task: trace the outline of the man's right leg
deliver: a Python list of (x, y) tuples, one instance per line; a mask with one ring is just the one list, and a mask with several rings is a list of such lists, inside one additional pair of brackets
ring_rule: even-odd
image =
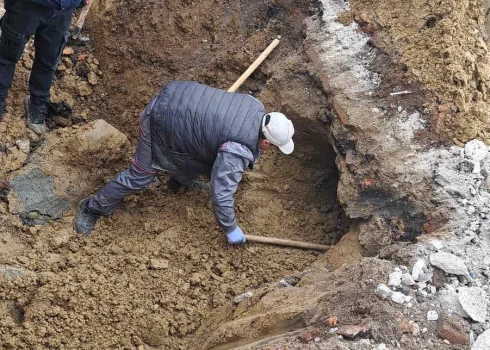
[(78, 210), (74, 225), (76, 231), (80, 234), (89, 235), (94, 228), (99, 215), (103, 215), (107, 216), (112, 214), (116, 208), (126, 196), (139, 192), (148, 186), (156, 176), (156, 172), (151, 168), (151, 149), (150, 120), (149, 115), (146, 111), (142, 113), (140, 128), (140, 137), (135, 154), (129, 168), (117, 175), (115, 179), (110, 182), (100, 189), (92, 198), (82, 200), (79, 204)]
[(5, 0), (4, 6), (6, 11), (1, 21), (0, 54), (0, 122), (5, 108), (5, 104), (8, 93), (12, 83), (16, 64), (22, 55), (24, 48), (28, 40), (35, 32), (37, 27), (41, 23), (42, 17), (47, 14), (37, 10), (40, 7), (27, 1), (21, 1)]

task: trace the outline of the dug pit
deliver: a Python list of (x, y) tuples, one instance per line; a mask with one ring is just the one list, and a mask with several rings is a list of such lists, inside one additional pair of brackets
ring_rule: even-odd
[[(76, 237), (70, 227), (74, 216), (68, 215), (42, 226), (27, 228), (16, 216), (6, 213), (4, 202), (1, 225), (2, 233), (8, 234), (0, 245), (5, 269), (21, 268), (18, 273), (1, 275), (0, 296), (7, 306), (0, 322), (0, 339), (6, 348), (18, 349), (57, 348), (138, 348), (188, 349), (197, 329), (203, 324), (212, 311), (230, 302), (236, 296), (255, 288), (282, 280), (294, 285), (300, 279), (302, 271), (318, 259), (318, 252), (255, 244), (237, 247), (229, 246), (215, 223), (208, 193), (190, 191), (174, 195), (168, 194), (163, 177), (140, 194), (129, 197), (113, 217), (101, 219), (94, 234), (88, 238)], [(236, 196), (238, 221), (246, 233), (331, 245), (336, 243), (347, 230), (349, 224), (337, 199), (338, 172), (326, 125), (331, 117), (327, 97), (316, 79), (304, 54), (304, 18), (318, 13), (317, 4), (309, 1), (256, 1), (225, 3), (213, 1), (169, 1), (162, 3), (139, 0), (133, 1), (95, 2), (88, 29), (94, 39), (96, 59), (90, 65), (104, 79), (90, 88), (93, 93), (80, 92), (72, 99), (75, 114), (94, 119), (103, 118), (125, 133), (135, 145), (138, 127), (138, 114), (166, 81), (181, 79), (194, 80), (227, 89), (277, 34), (283, 37), (280, 46), (240, 90), (261, 99), (268, 110), (281, 110), (293, 119), (296, 126), (296, 151), (288, 157), (275, 153), (263, 156), (252, 172), (247, 172)], [(54, 96), (63, 96), (64, 79), (70, 74), (61, 72)], [(18, 108), (22, 89), (17, 82), (13, 94), (14, 115)], [(15, 132), (22, 134), (21, 122), (13, 118), (6, 121), (16, 126)], [(76, 60), (83, 59), (83, 49), (77, 48)], [(121, 162), (111, 176), (128, 164)], [(16, 76), (25, 77), (27, 71), (20, 69)], [(77, 76), (69, 80), (82, 81), (87, 76)], [(106, 174), (98, 186), (111, 178)], [(8, 251), (7, 246), (20, 248)]]

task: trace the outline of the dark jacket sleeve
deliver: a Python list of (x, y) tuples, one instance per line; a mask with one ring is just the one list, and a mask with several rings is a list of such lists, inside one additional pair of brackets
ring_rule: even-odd
[(226, 233), (233, 231), (238, 225), (235, 217), (234, 204), (234, 195), (242, 178), (243, 174), (251, 162), (253, 162), (253, 157), (250, 150), (244, 146), (233, 142), (227, 142), (221, 146), (212, 170), (211, 177), (211, 186), (213, 209), (220, 228)]

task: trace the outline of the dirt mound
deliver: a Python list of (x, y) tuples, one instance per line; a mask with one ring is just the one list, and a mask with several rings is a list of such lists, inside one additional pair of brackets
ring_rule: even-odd
[(389, 53), (413, 79), (424, 84), (426, 88), (436, 95), (437, 101), (432, 111), (443, 134), (450, 136), (456, 143), (460, 144), (477, 137), (490, 143), (489, 119), (490, 101), (488, 96), (490, 84), (490, 62), (488, 57), (487, 38), (484, 27), (485, 16), (481, 1), (477, 0), (409, 1), (405, 0), (387, 1), (354, 0), (349, 2), (351, 7), (350, 13), (344, 14), (343, 19), (353, 18), (360, 24), (363, 30), (373, 35), (373, 43), (383, 51)]

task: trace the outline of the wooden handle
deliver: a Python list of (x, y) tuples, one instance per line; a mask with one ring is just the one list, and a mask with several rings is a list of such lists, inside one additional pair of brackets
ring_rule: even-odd
[(242, 75), (228, 90), (228, 92), (235, 92), (243, 83), (255, 70), (265, 59), (275, 48), (279, 44), (280, 40), (279, 42), (280, 37), (277, 37), (262, 53), (249, 67)]
[(284, 239), (273, 238), (261, 236), (251, 235), (246, 234), (245, 236), (248, 242), (255, 242), (273, 244), (298, 248), (315, 250), (320, 251), (328, 251), (330, 248), (330, 246), (318, 244), (309, 243)]
[(88, 5), (83, 8), (78, 19), (75, 26), (81, 30), (84, 24), (85, 20), (86, 17), (94, 0), (92, 0), (92, 2)]

